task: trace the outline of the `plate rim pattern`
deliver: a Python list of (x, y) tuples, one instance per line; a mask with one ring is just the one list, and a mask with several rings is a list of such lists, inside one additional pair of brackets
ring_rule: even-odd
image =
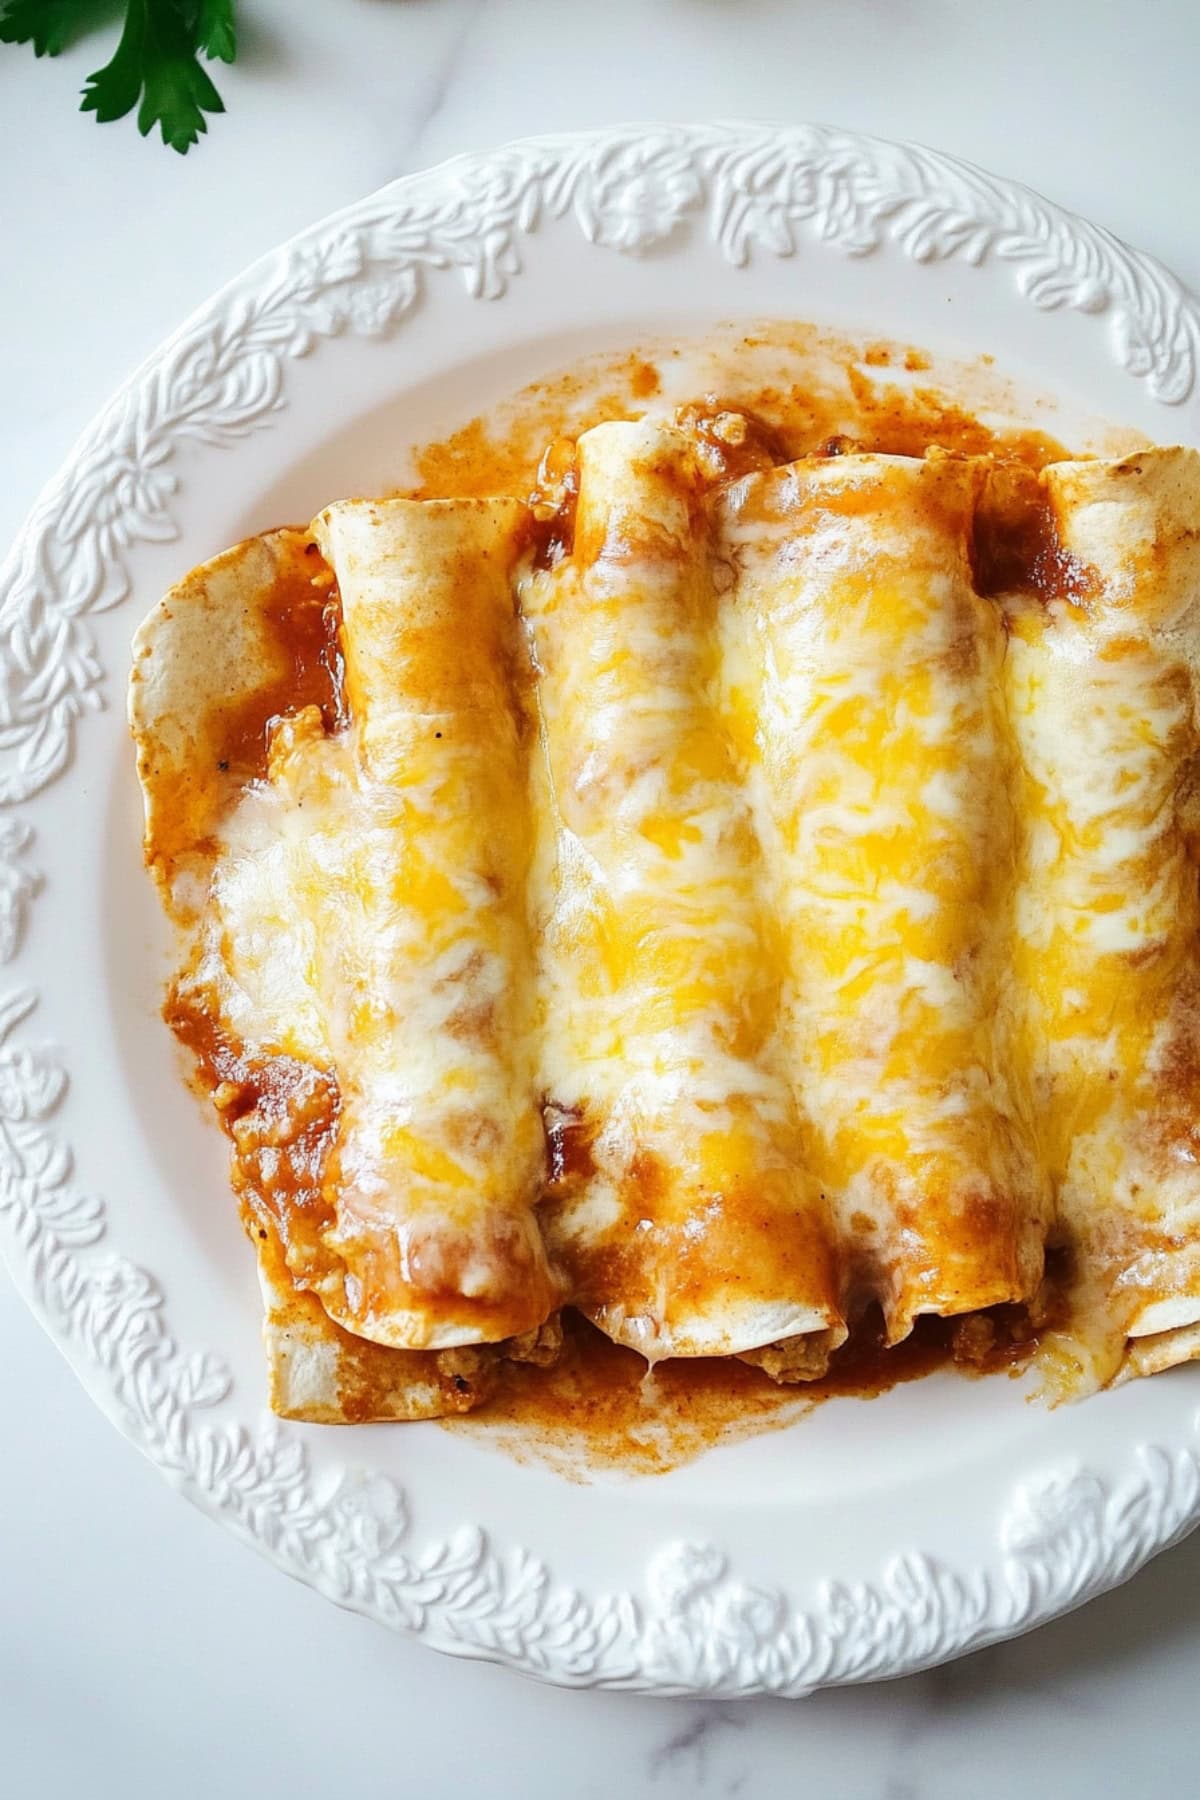
[(698, 241), (731, 266), (829, 249), (858, 258), (886, 247), (918, 263), (1006, 264), (1027, 304), (1095, 316), (1119, 365), (1167, 409), (1194, 395), (1200, 358), (1200, 304), (1162, 265), (1033, 192), (945, 154), (826, 127), (724, 123), (621, 128), (525, 140), (405, 177), (302, 233), (226, 287), (143, 364), (94, 422), (37, 501), (0, 572), (0, 952), (15, 979), (0, 1003), (0, 1242), (19, 1289), (103, 1409), (178, 1488), (282, 1567), (336, 1601), (453, 1653), (499, 1661), (560, 1684), (713, 1695), (790, 1694), (910, 1672), (1043, 1622), (1111, 1587), (1200, 1522), (1200, 1419), (1182, 1447), (1131, 1446), (1122, 1473), (1107, 1480), (1075, 1463), (1017, 1485), (999, 1510), (992, 1566), (957, 1569), (915, 1549), (895, 1554), (867, 1584), (823, 1583), (808, 1601), (744, 1581), (719, 1544), (665, 1540), (630, 1589), (596, 1594), (560, 1581), (533, 1551), (497, 1544), (476, 1524), (442, 1535), (413, 1526), (407, 1495), (383, 1474), (316, 1476), (301, 1434), (278, 1423), (213, 1422), (232, 1380), (220, 1355), (178, 1345), (155, 1277), (109, 1244), (104, 1203), (81, 1189), (54, 1117), (69, 1079), (63, 1059), (24, 1036), (38, 994), (20, 975), (27, 917), (40, 889), (30, 820), (17, 812), (71, 770), (81, 720), (105, 703), (105, 677), (89, 619), (127, 598), (132, 547), (177, 537), (175, 449), (186, 441), (214, 451), (268, 425), (286, 408), (289, 365), (340, 334), (386, 338), (447, 278), (481, 301), (499, 300), (522, 275), (524, 241), (546, 220), (572, 220), (590, 245), (626, 256)]

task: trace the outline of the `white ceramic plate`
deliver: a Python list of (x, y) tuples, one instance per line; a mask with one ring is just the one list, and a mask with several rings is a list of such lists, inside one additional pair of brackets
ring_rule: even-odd
[(402, 181), (319, 225), (249, 271), (188, 322), (113, 400), (37, 505), (0, 579), (4, 692), (0, 726), (0, 949), (7, 964), (0, 1018), (0, 1230), (15, 1279), (98, 1403), (184, 1493), (286, 1569), (341, 1602), (453, 1653), (492, 1658), (558, 1682), (681, 1692), (786, 1692), (903, 1673), (1035, 1625), (1119, 1581), (1200, 1519), (1200, 1370), (1183, 1370), (1053, 1412), (1025, 1403), (1019, 1383), (934, 1377), (870, 1402), (834, 1401), (788, 1430), (731, 1446), (658, 1479), (575, 1486), (432, 1426), (330, 1430), (277, 1424), (266, 1415), (255, 1272), (227, 1188), (224, 1145), (186, 1093), (158, 1010), (164, 941), (156, 903), (139, 865), (139, 805), (122, 708), (131, 628), (173, 578), (239, 536), (395, 480), (398, 455), (575, 355), (736, 318), (795, 316), (969, 356), (988, 350), (1007, 373), (1061, 400), (1064, 420), (1102, 417), (1165, 441), (1200, 442), (1200, 310), (1162, 268), (1027, 191), (935, 154), (819, 129), (728, 125), (634, 129), (519, 144)]

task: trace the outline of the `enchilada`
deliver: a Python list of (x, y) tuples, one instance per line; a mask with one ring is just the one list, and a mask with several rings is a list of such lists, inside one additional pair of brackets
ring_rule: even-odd
[(566, 1305), (645, 1357), (742, 1357), (783, 1381), (815, 1377), (876, 1305), (894, 1345), (925, 1315), (985, 1324), (996, 1307), (1043, 1320), (1047, 1246), (1070, 1257), (1069, 1317), (1043, 1348), (1088, 1386), (1200, 1354), (1200, 1185), (1196, 1181), (1198, 927), (1194, 598), (1200, 578), (1200, 464), (1189, 450), (1028, 470), (982, 458), (835, 452), (776, 467), (764, 435), (696, 406), (677, 417), (607, 422), (556, 448), (557, 515), (518, 499), (350, 501), (225, 552), (173, 589), (138, 634), (130, 709), (146, 806), (146, 854), (181, 940), (166, 1013), (232, 1143), (235, 1187), (259, 1261), (272, 1405), (313, 1421), (430, 1417), (482, 1405), (511, 1360), (553, 1360)]

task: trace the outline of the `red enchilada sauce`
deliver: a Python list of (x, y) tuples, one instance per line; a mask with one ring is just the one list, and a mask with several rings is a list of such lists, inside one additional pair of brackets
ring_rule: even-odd
[(331, 571), (306, 533), (288, 530), (277, 541), (277, 574), (271, 595), (260, 614), (272, 644), (281, 654), (284, 672), (277, 681), (247, 697), (240, 705), (210, 714), (213, 752), (219, 767), (251, 780), (265, 776), (272, 721), (316, 704), (327, 732), (342, 730), (348, 722), (344, 688), (344, 665), (340, 643), (341, 603)]
[[(320, 1266), (320, 1233), (334, 1220), (323, 1186), (323, 1172), (338, 1129), (342, 1101), (335, 1074), (285, 1055), (251, 1057), (224, 1029), (215, 999), (186, 974), (171, 985), (164, 1007), (164, 1020), (193, 1059), (196, 1087), (210, 1099), (232, 1146), (233, 1178), (247, 1232), (264, 1240), (273, 1228), (286, 1248), (293, 1272)], [(285, 530), (274, 533), (275, 579), (258, 614), (282, 674), (232, 705), (215, 704), (204, 717), (204, 758), (198, 759), (194, 778), (220, 794), (266, 776), (273, 727), (278, 719), (316, 705), (327, 733), (347, 724), (340, 636), (341, 608), (332, 573), (305, 532)], [(186, 841), (170, 848), (178, 856), (203, 847)], [(210, 809), (202, 800), (196, 818)]]
[(232, 1147), (234, 1181), (248, 1234), (267, 1236), (265, 1214), (287, 1250), (293, 1271), (320, 1265), (320, 1234), (333, 1223), (333, 1211), (324, 1188), (324, 1168), (337, 1134), (342, 1100), (335, 1075), (289, 1056), (247, 1057), (222, 1028), (215, 1005), (202, 990), (176, 983), (168, 996), (163, 1015), (178, 1040), (194, 1057), (196, 1084), (211, 1100)]
[(960, 1319), (920, 1318), (904, 1342), (885, 1349), (882, 1319), (876, 1312), (862, 1320), (845, 1346), (834, 1353), (824, 1378), (779, 1386), (756, 1367), (735, 1358), (671, 1359), (650, 1367), (638, 1353), (612, 1343), (571, 1308), (563, 1313), (564, 1349), (553, 1367), (501, 1366), (495, 1392), (479, 1412), (446, 1423), (446, 1428), (492, 1440), (519, 1460), (538, 1461), (577, 1479), (600, 1467), (653, 1475), (684, 1464), (716, 1445), (787, 1426), (825, 1400), (836, 1397), (869, 1400), (941, 1369), (975, 1377), (1004, 1371), (1016, 1376), (1028, 1365), (1050, 1320), (1049, 1310), (1035, 1322), (1028, 1309), (1009, 1305)]
[(975, 589), (985, 598), (1024, 593), (1043, 603), (1066, 601), (1082, 606), (1097, 595), (1099, 583), (1096, 571), (1062, 546), (1052, 506), (1030, 470), (1021, 468), (1002, 471), (985, 488), (975, 515), (972, 546), (972, 570)]

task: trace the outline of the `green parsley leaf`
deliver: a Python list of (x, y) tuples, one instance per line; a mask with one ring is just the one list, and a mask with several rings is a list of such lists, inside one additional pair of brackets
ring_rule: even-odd
[(131, 0), (121, 38), (110, 62), (101, 70), (88, 77), (81, 103), (81, 111), (95, 111), (99, 122), (107, 122), (125, 115), (136, 105), (142, 86), (142, 64), (144, 48), (146, 0)]
[(234, 0), (200, 0), (196, 18), (195, 35), (197, 45), (210, 60), (218, 59), (226, 63), (233, 63), (237, 53), (234, 14)]
[[(159, 125), (164, 143), (183, 155), (207, 128), (204, 114), (225, 111), (219, 94), (199, 62), (195, 25), (190, 25), (173, 0), (128, 0), (124, 30), (111, 62), (88, 78), (81, 109), (94, 112), (101, 123), (126, 115), (139, 103), (137, 122), (143, 136)], [(232, 32), (232, 7), (224, 7), (229, 19), (224, 21)]]
[(0, 42), (19, 44), (31, 42), (37, 57), (58, 55), (78, 36), (110, 17), (116, 9), (112, 0), (8, 0), (0, 14)]

